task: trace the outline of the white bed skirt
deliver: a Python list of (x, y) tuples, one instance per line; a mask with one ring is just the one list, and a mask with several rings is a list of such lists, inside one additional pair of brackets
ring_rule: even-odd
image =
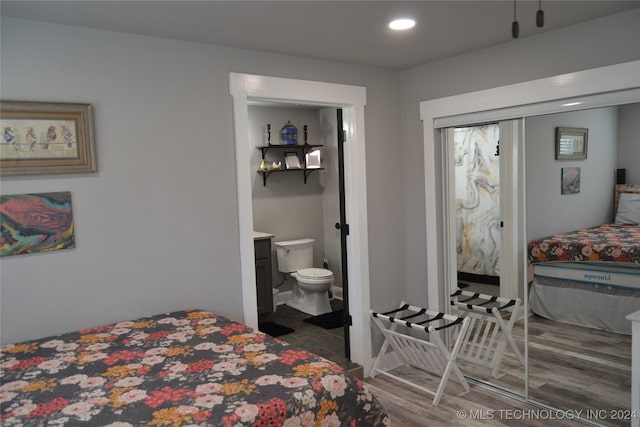
[(530, 308), (534, 313), (546, 318), (562, 322), (625, 334), (631, 334), (631, 323), (624, 317), (640, 309), (640, 292), (632, 289), (617, 288), (605, 285), (572, 281), (573, 280), (535, 276), (530, 288)]

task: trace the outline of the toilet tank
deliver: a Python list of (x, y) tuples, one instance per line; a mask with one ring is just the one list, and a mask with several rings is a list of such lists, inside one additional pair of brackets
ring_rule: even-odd
[(289, 273), (306, 268), (310, 268), (313, 267), (313, 247), (314, 239), (306, 238), (303, 239), (275, 242), (277, 256), (278, 270), (283, 273)]

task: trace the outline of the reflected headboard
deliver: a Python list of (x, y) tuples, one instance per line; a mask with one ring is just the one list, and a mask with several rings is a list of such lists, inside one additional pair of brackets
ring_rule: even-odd
[(617, 184), (615, 187), (615, 207), (614, 216), (617, 211), (621, 193), (633, 193), (640, 194), (640, 184)]

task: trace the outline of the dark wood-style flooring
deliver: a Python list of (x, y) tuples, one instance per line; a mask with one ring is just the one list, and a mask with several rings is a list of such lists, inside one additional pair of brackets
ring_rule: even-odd
[[(271, 321), (290, 328), (294, 329), (294, 332), (284, 335), (279, 336), (278, 338), (297, 347), (305, 349), (328, 359), (347, 369), (361, 378), (362, 376), (362, 368), (345, 357), (344, 336), (344, 329), (341, 327), (333, 329), (325, 329), (303, 321), (312, 316), (301, 312), (285, 305), (279, 305), (275, 313), (260, 316), (260, 321)], [(335, 299), (330, 301), (333, 311), (342, 309), (342, 300)]]

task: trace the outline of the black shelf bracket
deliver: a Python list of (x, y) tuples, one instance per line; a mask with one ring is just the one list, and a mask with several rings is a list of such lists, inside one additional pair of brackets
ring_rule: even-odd
[(310, 174), (315, 171), (324, 170), (324, 168), (312, 168), (308, 169), (304, 168), (298, 169), (282, 169), (278, 170), (258, 171), (257, 172), (262, 175), (263, 181), (263, 186), (266, 186), (267, 179), (272, 173), (285, 172), (293, 172), (302, 171), (304, 176), (304, 183), (306, 184)]
[(263, 182), (263, 186), (266, 186), (266, 182), (269, 175), (275, 171), (258, 171), (258, 173), (262, 174)]

